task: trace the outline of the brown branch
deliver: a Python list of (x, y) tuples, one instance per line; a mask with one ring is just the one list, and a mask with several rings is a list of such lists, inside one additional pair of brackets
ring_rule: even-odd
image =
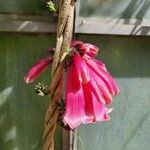
[(54, 136), (56, 128), (59, 112), (59, 106), (58, 101), (61, 99), (63, 91), (63, 82), (64, 70), (66, 51), (68, 47), (69, 49), (72, 36), (73, 25), (74, 7), (74, 1), (72, 4), (72, 0), (60, 0), (59, 9), (59, 13), (57, 31), (57, 35), (56, 48), (55, 52), (54, 57), (52, 68), (52, 80), (50, 88), (50, 95), (51, 101), (48, 107), (45, 118), (44, 132), (43, 135), (43, 150), (54, 150)]
[(61, 37), (57, 37), (57, 40), (56, 47), (53, 59), (52, 70), (52, 77), (53, 77), (57, 67), (58, 67), (59, 61), (60, 53), (62, 46), (63, 39), (63, 35), (59, 36)]
[(54, 107), (52, 107), (53, 105), (54, 104), (50, 105), (49, 110), (51, 110), (51, 112), (48, 117), (48, 121), (49, 122), (45, 123), (45, 130), (43, 136), (44, 145), (43, 146), (43, 150), (54, 150), (54, 136), (57, 123), (58, 113), (59, 115), (58, 106), (55, 102), (55, 105), (57, 105), (57, 107), (52, 108)]

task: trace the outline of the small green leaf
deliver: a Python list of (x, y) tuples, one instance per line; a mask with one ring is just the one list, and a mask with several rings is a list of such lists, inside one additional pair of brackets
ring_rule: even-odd
[(68, 55), (71, 51), (71, 48), (67, 48), (66, 51)]
[(50, 11), (56, 13), (58, 11), (58, 7), (57, 4), (53, 3), (55, 2), (50, 1), (48, 3), (47, 1), (47, 6)]

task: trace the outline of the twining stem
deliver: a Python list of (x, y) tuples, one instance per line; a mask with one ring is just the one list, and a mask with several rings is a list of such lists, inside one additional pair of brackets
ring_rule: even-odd
[(44, 129), (43, 140), (43, 150), (54, 150), (54, 136), (56, 128), (59, 112), (59, 107), (58, 103), (60, 100), (62, 96), (63, 90), (64, 67), (65, 63), (66, 50), (70, 47), (70, 45), (72, 37), (73, 26), (74, 10), (74, 1), (72, 0), (60, 0), (59, 6), (58, 19), (57, 31), (56, 48), (54, 55), (53, 63), (52, 68), (52, 81), (50, 87), (50, 96), (51, 102), (50, 102), (46, 113)]

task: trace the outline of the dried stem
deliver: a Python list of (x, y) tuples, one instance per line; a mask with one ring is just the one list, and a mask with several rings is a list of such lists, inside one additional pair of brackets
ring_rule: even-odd
[(57, 37), (56, 48), (55, 52), (54, 57), (52, 68), (52, 80), (50, 88), (50, 95), (51, 101), (48, 107), (45, 118), (45, 123), (43, 137), (43, 142), (44, 142), (43, 146), (43, 150), (54, 150), (54, 136), (56, 128), (59, 112), (59, 106), (58, 102), (61, 99), (63, 91), (63, 84), (64, 68), (66, 52), (67, 48), (69, 48), (72, 37), (73, 24), (74, 10), (74, 1), (70, 0), (60, 0), (59, 8), (59, 12), (57, 30)]

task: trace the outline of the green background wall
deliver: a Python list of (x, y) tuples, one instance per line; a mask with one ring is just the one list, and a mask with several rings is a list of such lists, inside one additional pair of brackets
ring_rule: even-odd
[(43, 14), (47, 12), (48, 12), (46, 8), (46, 4), (47, 0), (1, 0), (0, 3), (0, 13), (10, 13), (25, 14)]
[[(0, 150), (42, 150), (42, 138), (43, 126), (45, 114), (48, 104), (48, 97), (40, 97), (35, 94), (33, 90), (33, 85), (26, 85), (23, 78), (32, 65), (39, 59), (43, 57), (47, 56), (48, 52), (47, 49), (55, 44), (54, 35), (18, 34), (0, 34)], [(62, 144), (62, 136), (61, 131), (58, 127), (56, 138), (56, 150), (61, 150)], [(41, 76), (35, 83), (42, 81), (49, 84), (50, 80), (50, 68), (45, 72)]]
[[(100, 47), (99, 59), (103, 60), (107, 65), (109, 71), (116, 77), (121, 90), (120, 96), (114, 98), (112, 106), (114, 110), (111, 114), (111, 121), (94, 125), (90, 125), (80, 126), (78, 134), (82, 139), (84, 146), (84, 150), (144, 150), (149, 146), (150, 134), (149, 130), (150, 122), (149, 113), (150, 107), (150, 103), (149, 99), (150, 95), (149, 89), (150, 85), (150, 71), (149, 67), (150, 63), (150, 54), (149, 47), (150, 37), (102, 36), (82, 35), (77, 35), (78, 39), (92, 43)], [(47, 55), (47, 48), (55, 45), (55, 39), (54, 35), (30, 34), (9, 34), (11, 33), (3, 34), (1, 32), (0, 37), (0, 116), (0, 148), (3, 150), (40, 150), (42, 146), (42, 140), (43, 124), (45, 113), (48, 103), (48, 98), (46, 97), (42, 98), (36, 95), (33, 91), (33, 85), (26, 85), (23, 80), (25, 74), (35, 61)], [(56, 138), (56, 150), (62, 150), (62, 138), (61, 129), (58, 128)], [(50, 71), (48, 70), (35, 82), (42, 81), (45, 83), (49, 83), (50, 75)], [(78, 141), (78, 150), (82, 150), (80, 141)]]
[[(11, 33), (0, 33), (0, 150), (42, 150), (42, 140), (43, 126), (45, 114), (48, 104), (48, 97), (40, 97), (35, 94), (33, 90), (33, 85), (26, 85), (23, 79), (25, 75), (32, 65), (39, 59), (48, 55), (47, 48), (55, 45), (55, 37), (53, 34), (49, 35), (47, 34)], [(19, 18), (19, 15), (35, 15), (35, 17), (41, 15), (47, 18), (47, 14), (51, 14), (47, 11), (46, 4), (46, 0), (0, 0), (0, 15), (7, 14), (8, 19), (6, 18), (0, 18), (3, 28), (3, 24), (2, 20), (5, 20), (6, 24), (11, 17), (12, 24)], [(62, 150), (62, 131), (58, 126), (56, 137), (56, 150)], [(35, 82), (42, 81), (45, 83), (50, 84), (50, 68)], [(51, 18), (51, 15), (48, 16)], [(14, 16), (10, 15), (14, 14)], [(8, 23), (11, 24), (11, 22)]]
[[(121, 92), (119, 96), (114, 98), (113, 104), (110, 106), (114, 108), (112, 113), (110, 114), (111, 118), (110, 122), (99, 123), (92, 125), (84, 125), (79, 128), (78, 133), (78, 150), (144, 150), (149, 149), (150, 145), (150, 129), (149, 131), (150, 123), (150, 93), (149, 89), (150, 85), (150, 37), (134, 37), (112, 36), (100, 36), (80, 35), (79, 39), (93, 43), (100, 47), (100, 50), (98, 58), (102, 60), (106, 63), (107, 67), (111, 74), (115, 76), (118, 82)], [(82, 145), (80, 139), (81, 139), (83, 144)]]

